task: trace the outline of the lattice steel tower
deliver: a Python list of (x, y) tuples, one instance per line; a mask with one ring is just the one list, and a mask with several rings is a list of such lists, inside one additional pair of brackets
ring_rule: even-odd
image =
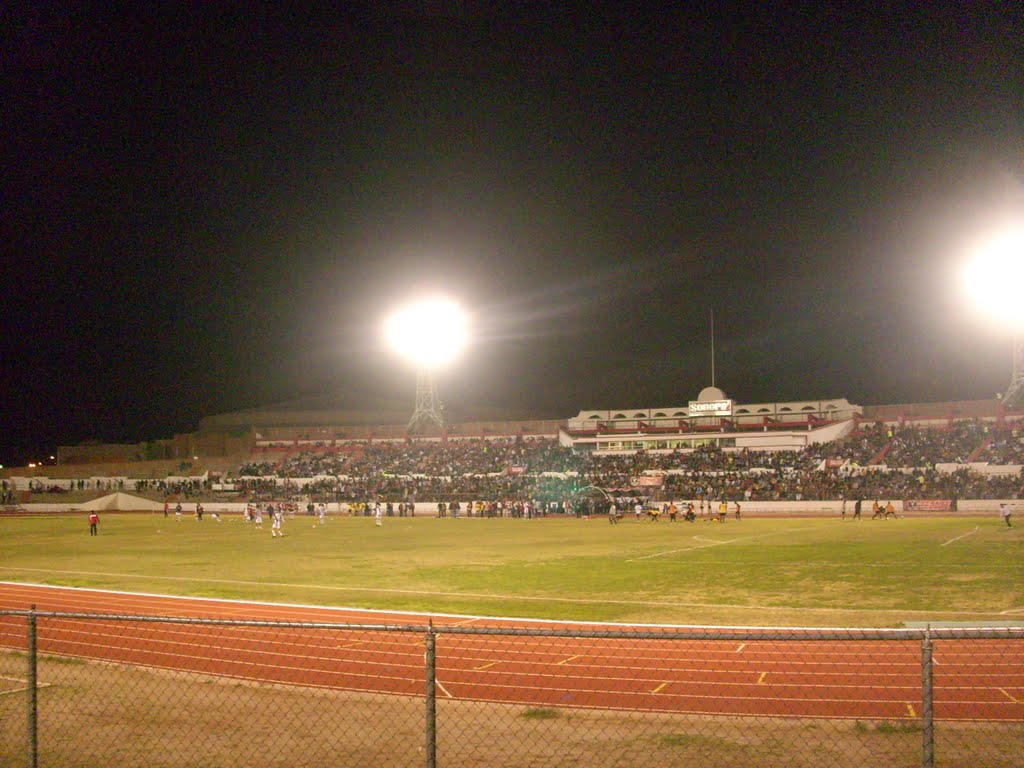
[(1003, 399), (1004, 408), (1015, 409), (1024, 406), (1024, 332), (1019, 332), (1014, 336), (1012, 358), (1013, 356), (1011, 381)]
[(414, 411), (407, 427), (408, 432), (416, 432), (432, 426), (444, 429), (443, 407), (437, 395), (432, 370), (420, 367), (417, 371), (416, 384), (416, 393)]

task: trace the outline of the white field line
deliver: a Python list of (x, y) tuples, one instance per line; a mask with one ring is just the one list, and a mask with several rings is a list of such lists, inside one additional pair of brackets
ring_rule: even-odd
[[(863, 609), (768, 605), (633, 600), (544, 596), (505, 595), (500, 594), (335, 586), (331, 585), (262, 582), (194, 577), (159, 576), (124, 573), (53, 570), (0, 566), (0, 570), (11, 570), (70, 575), (169, 580), (195, 583), (285, 587), (350, 592), (390, 593), (434, 597), (456, 597), (510, 601), (638, 606), (651, 607), (729, 609), (754, 609), (767, 612), (797, 610), (810, 613), (852, 613), (939, 616), (997, 616), (1005, 614), (999, 612), (939, 611), (892, 609)], [(246, 605), (268, 605), (300, 608), (328, 612), (347, 610), (373, 614), (427, 616), (467, 616), (463, 614), (435, 614), (406, 611), (327, 606), (312, 606), (215, 598), (123, 592), (108, 590), (0, 581), (1, 586), (88, 591), (139, 596), (150, 596), (178, 600), (189, 600)], [(528, 617), (503, 617), (491, 616), (478, 618), (517, 621), (537, 621), (543, 623), (552, 623), (551, 619), (532, 619)], [(573, 625), (596, 625), (605, 626), (616, 622), (589, 622), (572, 620)], [(675, 626), (659, 624), (636, 624), (626, 622), (627, 626)]]
[(692, 538), (697, 541), (708, 542), (696, 546), (680, 548), (672, 550), (654, 553), (649, 555), (633, 558), (629, 558), (624, 562), (635, 562), (682, 552), (717, 546), (743, 541), (759, 540), (781, 535), (790, 535), (796, 531), (809, 530), (813, 530), (817, 527), (805, 527), (797, 529), (751, 536), (746, 536), (728, 540), (722, 540), (708, 539), (696, 534)]
[(940, 547), (944, 547), (952, 543), (975, 533), (979, 530), (980, 526), (976, 526), (974, 529), (951, 539), (941, 544), (940, 543)]
[(435, 679), (435, 683), (440, 690), (450, 699), (454, 698), (450, 692), (445, 688), (441, 681)]

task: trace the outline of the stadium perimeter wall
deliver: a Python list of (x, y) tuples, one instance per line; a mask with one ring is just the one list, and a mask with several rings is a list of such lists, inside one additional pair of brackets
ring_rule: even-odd
[[(791, 501), (785, 502), (749, 501), (742, 503), (742, 516), (799, 517), (837, 517), (841, 515), (842, 501)], [(1014, 515), (1024, 514), (1024, 500), (957, 500), (957, 511), (906, 510), (904, 500), (891, 499), (898, 513), (918, 517), (957, 516), (997, 516), (1000, 503), (1008, 503)], [(81, 504), (43, 503), (28, 503), (20, 505), (27, 513), (50, 514), (74, 513), (83, 511)], [(238, 502), (202, 501), (204, 511), (208, 513), (241, 514), (247, 504)], [(416, 502), (415, 513), (417, 517), (435, 517), (437, 512), (437, 502)], [(349, 515), (349, 504), (332, 502), (327, 504), (328, 513), (334, 515)], [(861, 517), (870, 518), (872, 499), (864, 499)], [(196, 502), (182, 502), (183, 513), (193, 514)], [(847, 517), (853, 517), (853, 500), (847, 501)], [(728, 521), (733, 522), (734, 502), (729, 502)], [(115, 510), (100, 510), (101, 514), (109, 514)], [(890, 499), (883, 497), (878, 500), (883, 504)], [(596, 515), (593, 519), (603, 519), (604, 515)], [(304, 509), (296, 515), (305, 516)], [(626, 510), (627, 516), (632, 515), (631, 510)], [(151, 514), (162, 514), (158, 511)]]

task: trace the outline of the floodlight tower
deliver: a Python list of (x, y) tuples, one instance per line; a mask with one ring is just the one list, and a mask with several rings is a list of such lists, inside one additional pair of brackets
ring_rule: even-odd
[(1013, 356), (1011, 382), (1003, 398), (1004, 407), (1010, 409), (1017, 409), (1024, 406), (1024, 333), (1018, 332), (1014, 336), (1012, 358)]
[(442, 298), (434, 298), (418, 302), (396, 312), (385, 322), (385, 336), (393, 349), (416, 366), (416, 395), (413, 413), (406, 429), (411, 433), (424, 430), (432, 426), (443, 428), (445, 424), (443, 410), (438, 397), (433, 372), (454, 360), (466, 343), (466, 316), (454, 301)]

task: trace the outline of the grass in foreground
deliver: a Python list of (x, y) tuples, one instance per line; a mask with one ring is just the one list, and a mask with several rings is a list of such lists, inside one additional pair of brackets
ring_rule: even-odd
[[(255, 765), (283, 768), (329, 765), (380, 767), (425, 765), (425, 699), (352, 693), (335, 690), (249, 683), (191, 673), (172, 672), (92, 662), (68, 666), (43, 656), (39, 666), (39, 763), (54, 768), (86, 768), (115, 765), (126, 768), (195, 765), (214, 768)], [(734, 768), (810, 768), (824, 765), (863, 768), (918, 764), (922, 737), (915, 729), (846, 720), (720, 717), (565, 709), (531, 710), (558, 716), (530, 716), (524, 707), (442, 699), (437, 700), (437, 764), (457, 768), (464, 766), (623, 766), (728, 765)], [(1024, 732), (1017, 723), (937, 723), (936, 752), (939, 764), (952, 768), (1017, 766), (1024, 749)], [(10, 682), (9, 694), (0, 689), (0, 765), (28, 765), (25, 698), (16, 688), (25, 666), (24, 654), (0, 652), (0, 679)]]
[(830, 519), (748, 519), (741, 522), (677, 524), (624, 521), (612, 527), (603, 519), (481, 520), (477, 519), (387, 518), (379, 529), (367, 518), (331, 518), (322, 529), (304, 515), (285, 521), (285, 539), (272, 540), (268, 525), (260, 532), (233, 515), (217, 522), (141, 515), (103, 515), (99, 537), (88, 537), (85, 517), (12, 518), (0, 520), (0, 580), (195, 596), (480, 615), (642, 623), (802, 626), (894, 626), (906, 621), (994, 621), (1024, 618), (1024, 539), (1019, 528), (1007, 529), (996, 520), (972, 518), (917, 518), (853, 522)]

